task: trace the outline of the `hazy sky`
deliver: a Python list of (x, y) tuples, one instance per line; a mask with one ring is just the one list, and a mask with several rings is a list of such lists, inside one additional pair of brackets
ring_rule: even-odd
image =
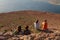
[[(51, 3), (49, 4), (60, 6), (60, 0), (0, 0), (0, 12), (5, 12), (18, 10), (31, 9), (32, 9), (32, 8), (36, 10), (37, 8), (37, 10), (42, 7), (42, 5), (40, 2), (42, 2)], [(46, 7), (46, 6), (45, 5), (45, 7)], [(44, 9), (45, 9), (46, 8), (44, 8)], [(58, 9), (57, 8), (57, 10), (58, 10)], [(42, 8), (42, 9), (43, 9), (43, 8)]]

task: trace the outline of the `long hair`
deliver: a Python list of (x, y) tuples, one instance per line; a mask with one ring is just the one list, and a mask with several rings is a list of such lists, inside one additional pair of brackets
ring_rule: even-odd
[(35, 22), (38, 23), (38, 20)]
[(22, 30), (20, 25), (19, 27), (18, 25), (18, 31), (20, 32)]

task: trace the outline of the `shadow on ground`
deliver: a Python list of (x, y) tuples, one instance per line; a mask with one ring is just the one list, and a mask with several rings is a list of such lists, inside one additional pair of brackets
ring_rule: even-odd
[(36, 29), (39, 30), (37, 31), (48, 33), (55, 33), (52, 31), (47, 29), (47, 30)]

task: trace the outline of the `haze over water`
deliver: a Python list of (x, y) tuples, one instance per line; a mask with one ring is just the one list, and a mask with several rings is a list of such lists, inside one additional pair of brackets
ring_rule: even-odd
[(17, 11), (24, 10), (35, 10), (42, 11), (46, 11), (51, 12), (60, 13), (60, 5), (54, 5), (47, 2), (47, 0), (45, 1), (38, 1), (34, 0), (36, 1), (32, 0), (0, 0), (0, 13), (5, 12)]

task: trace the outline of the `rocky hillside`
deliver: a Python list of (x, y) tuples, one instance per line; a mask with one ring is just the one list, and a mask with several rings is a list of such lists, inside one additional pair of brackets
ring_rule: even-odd
[[(17, 39), (22, 40), (54, 40), (52, 39), (57, 40), (59, 40), (60, 38), (60, 14), (48, 12), (35, 11), (29, 10), (25, 10), (27, 11), (18, 11), (5, 13), (1, 13), (0, 16), (0, 39), (2, 40), (2, 39), (6, 40), (4, 39), (9, 40), (15, 40), (13, 39), (19, 40)], [(42, 20), (43, 22), (46, 18), (48, 21), (48, 27), (49, 31), (52, 31), (52, 33), (48, 32), (44, 32), (42, 31), (37, 32), (34, 28), (33, 23), (38, 19), (40, 23), (41, 26)], [(29, 26), (31, 31), (32, 31), (32, 34), (30, 35), (23, 35), (25, 36), (21, 35), (14, 35), (13, 32), (18, 29), (16, 28), (19, 26), (19, 24), (20, 26), (21, 24), (23, 31), (27, 24)]]

